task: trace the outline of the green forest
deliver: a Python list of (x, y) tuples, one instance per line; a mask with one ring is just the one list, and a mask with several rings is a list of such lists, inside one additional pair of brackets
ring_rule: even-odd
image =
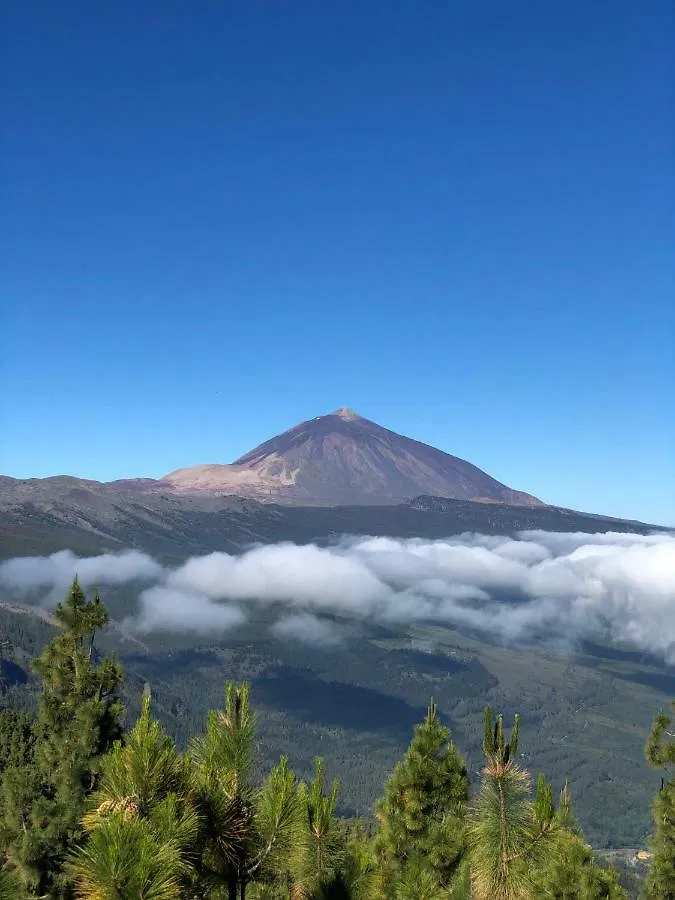
[[(510, 721), (485, 709), (481, 771), (474, 777), (432, 700), (407, 749), (389, 776), (371, 815), (358, 819), (339, 818), (339, 784), (325, 780), (321, 758), (315, 760), (313, 777), (302, 780), (294, 775), (292, 751), (262, 773), (257, 745), (257, 720), (247, 681), (225, 683), (221, 707), (209, 712), (200, 732), (192, 735), (182, 753), (154, 715), (150, 683), (133, 705), (139, 712), (136, 722), (125, 727), (124, 673), (114, 654), (100, 650), (109, 614), (97, 593), (88, 599), (76, 579), (53, 615), (60, 629), (32, 664), (40, 686), (37, 714), (8, 706), (0, 711), (0, 898), (44, 898), (230, 900), (507, 900), (625, 898), (634, 889), (584, 841), (567, 785), (557, 795), (544, 775), (534, 775), (519, 764), (519, 716)], [(646, 762), (663, 776), (654, 798), (650, 866), (640, 889), (642, 898), (675, 899), (675, 717), (662, 711), (645, 737)]]

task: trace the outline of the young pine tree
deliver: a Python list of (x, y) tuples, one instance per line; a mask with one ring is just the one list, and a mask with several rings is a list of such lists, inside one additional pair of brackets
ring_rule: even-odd
[(298, 851), (292, 865), (291, 877), (295, 895), (307, 897), (317, 893), (335, 880), (344, 856), (344, 833), (341, 829), (335, 813), (339, 783), (334, 781), (329, 792), (324, 792), (323, 759), (316, 758), (314, 777), (311, 782), (300, 786), (299, 820), (301, 828)]
[(381, 875), (378, 869), (372, 843), (362, 825), (359, 823), (345, 834), (345, 841), (341, 860), (333, 881), (325, 884), (312, 900), (378, 900), (384, 895)]
[(518, 749), (518, 715), (509, 741), (504, 734), (502, 717), (498, 716), (493, 726), (491, 710), (487, 708), (485, 716), (484, 750), (486, 763), (470, 829), (472, 900), (537, 900), (542, 897), (551, 900), (626, 900), (615, 872), (598, 865), (573, 817), (568, 786), (562, 790), (558, 807), (554, 807), (552, 787), (542, 774), (538, 778), (534, 798), (532, 802), (530, 774), (515, 763)]
[(302, 840), (301, 796), (294, 776), (284, 757), (258, 789), (253, 785), (251, 779), (255, 717), (249, 708), (249, 685), (227, 683), (224, 710), (209, 713), (205, 734), (192, 740), (190, 752), (193, 763), (195, 792), (205, 838), (199, 868), (230, 900), (247, 900), (249, 885), (288, 873), (288, 866)]
[(590, 846), (585, 843), (582, 833), (573, 816), (569, 791), (566, 784), (561, 793), (559, 805), (555, 815), (557, 827), (552, 835), (548, 851), (532, 878), (534, 896), (556, 900), (626, 900), (626, 894), (620, 886), (617, 874), (613, 869), (599, 865)]
[(379, 826), (376, 842), (376, 853), (391, 896), (403, 895), (404, 886), (416, 880), (430, 897), (449, 888), (457, 872), (465, 852), (465, 813), (468, 794), (467, 767), (450, 738), (449, 730), (440, 724), (435, 704), (431, 701), (424, 722), (416, 727), (413, 738), (404, 757), (397, 765), (386, 786), (384, 798), (379, 802), (376, 810)]
[(83, 824), (89, 836), (87, 842), (72, 855), (69, 870), (74, 879), (76, 896), (101, 900), (137, 897), (170, 899), (186, 896), (188, 885), (197, 878), (194, 866), (199, 840), (199, 819), (193, 803), (189, 762), (178, 755), (172, 741), (152, 717), (150, 696), (145, 696), (140, 717), (124, 744), (118, 741), (104, 760), (99, 787), (89, 798)]
[(18, 877), (13, 873), (0, 870), (0, 900), (28, 900), (28, 896), (25, 891)]
[[(652, 840), (653, 859), (643, 892), (644, 900), (675, 900), (675, 716), (669, 716), (662, 710), (656, 718), (646, 746), (646, 755), (649, 765), (664, 771), (661, 787), (653, 803), (654, 828)], [(670, 704), (675, 715), (675, 700)]]
[(485, 711), (485, 730), (483, 744), (486, 762), (469, 832), (471, 855), (471, 877), (473, 897), (477, 900), (534, 900), (533, 879), (551, 847), (550, 836), (556, 823), (551, 789), (543, 777), (538, 780), (535, 802), (530, 801), (531, 783), (529, 773), (516, 764), (519, 719), (516, 715), (512, 733), (508, 741), (504, 734), (502, 717), (498, 715), (493, 729), (491, 709)]
[(118, 695), (122, 680), (121, 668), (113, 658), (98, 659), (95, 648), (95, 636), (108, 622), (108, 615), (98, 593), (89, 601), (75, 578), (64, 602), (55, 607), (54, 616), (62, 631), (45, 649), (34, 665), (42, 681), (33, 765), (6, 772), (3, 786), (4, 812), (3, 834), (8, 864), (28, 887), (39, 895), (56, 898), (69, 895), (70, 889), (64, 866), (67, 855), (82, 839), (81, 818), (86, 798), (96, 787), (102, 757), (121, 734), (122, 705)]

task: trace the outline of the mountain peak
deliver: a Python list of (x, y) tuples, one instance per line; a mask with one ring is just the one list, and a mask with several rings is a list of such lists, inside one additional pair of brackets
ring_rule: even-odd
[(348, 407), (341, 407), (331, 413), (305, 421), (266, 441), (228, 465), (197, 466), (172, 473), (163, 480), (179, 491), (207, 491), (300, 505), (341, 505), (397, 503), (424, 495), (464, 500), (477, 500), (518, 505), (540, 505), (536, 498), (510, 489), (470, 463), (387, 429), (359, 415)]
[(353, 420), (359, 419), (360, 417), (358, 414), (348, 407), (344, 406), (337, 409), (330, 414), (332, 415), (348, 421)]

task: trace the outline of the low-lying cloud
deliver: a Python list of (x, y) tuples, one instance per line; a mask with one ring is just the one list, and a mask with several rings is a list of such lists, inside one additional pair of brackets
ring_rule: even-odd
[(64, 550), (45, 557), (18, 557), (0, 563), (0, 588), (26, 595), (35, 594), (43, 595), (46, 588), (49, 592), (45, 599), (49, 602), (61, 599), (64, 591), (76, 574), (83, 585), (120, 585), (136, 580), (147, 580), (156, 581), (163, 576), (163, 567), (147, 554), (134, 550), (103, 554), (93, 557), (78, 557), (69, 550)]
[(158, 631), (165, 631), (181, 633), (193, 631), (198, 633), (219, 632), (226, 631), (245, 622), (247, 617), (242, 610), (235, 606), (227, 604), (215, 604), (203, 595), (198, 593), (177, 591), (163, 585), (157, 585), (142, 592), (141, 596), (140, 611), (137, 616), (125, 620), (125, 626), (142, 634)]
[(151, 584), (139, 587), (138, 612), (124, 623), (139, 632), (158, 631), (222, 632), (244, 623), (253, 607), (268, 607), (276, 617), (270, 630), (280, 638), (320, 644), (334, 643), (339, 637), (328, 616), (393, 624), (435, 622), (477, 630), (511, 644), (538, 638), (568, 643), (587, 638), (624, 642), (675, 663), (675, 535), (553, 533), (530, 530), (514, 538), (468, 534), (442, 540), (348, 537), (329, 547), (283, 543), (257, 547), (238, 555), (215, 553), (189, 559), (184, 565), (169, 570), (138, 551), (79, 559), (67, 552), (47, 557), (16, 559), (0, 564), (0, 588), (15, 594), (53, 593), (65, 586), (76, 571), (83, 584), (104, 586), (143, 580)]
[(283, 616), (270, 628), (274, 634), (282, 638), (290, 638), (314, 645), (325, 646), (330, 646), (340, 643), (340, 638), (331, 624), (311, 613), (305, 612)]

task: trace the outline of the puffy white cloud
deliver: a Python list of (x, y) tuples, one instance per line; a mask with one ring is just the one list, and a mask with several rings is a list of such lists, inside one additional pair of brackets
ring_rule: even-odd
[(142, 633), (157, 631), (180, 632), (193, 632), (207, 634), (227, 631), (245, 622), (247, 617), (239, 607), (214, 602), (201, 594), (176, 591), (159, 585), (142, 592), (140, 599), (141, 606), (139, 615), (134, 618), (129, 618), (123, 623), (126, 627)]
[(262, 604), (281, 608), (274, 633), (319, 643), (335, 632), (320, 616), (328, 612), (348, 618), (401, 623), (436, 621), (480, 630), (500, 640), (515, 642), (538, 638), (567, 643), (582, 638), (608, 637), (663, 656), (670, 663), (675, 663), (675, 535), (575, 534), (524, 532), (514, 537), (467, 534), (442, 540), (349, 537), (330, 547), (284, 543), (257, 547), (239, 555), (216, 553), (193, 558), (177, 568), (164, 571), (154, 560), (135, 552), (78, 560), (70, 553), (11, 561), (0, 565), (0, 585), (23, 591), (65, 584), (76, 570), (85, 583), (113, 584), (140, 578), (152, 579), (156, 585), (141, 593), (139, 613), (132, 623), (140, 630), (223, 630), (242, 622), (242, 607)]
[(278, 620), (272, 627), (272, 632), (280, 638), (290, 638), (314, 645), (335, 645), (339, 643), (339, 636), (333, 627), (327, 622), (310, 613), (305, 612), (285, 616)]
[(167, 583), (177, 589), (196, 589), (212, 599), (255, 600), (259, 602), (284, 602), (294, 606), (313, 605), (359, 612), (362, 605), (370, 606), (386, 597), (387, 588), (358, 558), (314, 545), (299, 545), (285, 543), (258, 547), (238, 556), (216, 553), (191, 559), (168, 576)]
[(129, 550), (118, 553), (108, 553), (93, 557), (78, 558), (68, 549), (45, 557), (19, 557), (0, 563), (0, 587), (25, 593), (47, 587), (58, 590), (66, 587), (76, 574), (83, 587), (121, 584), (138, 579), (157, 580), (162, 576), (163, 568), (148, 555), (135, 550)]

